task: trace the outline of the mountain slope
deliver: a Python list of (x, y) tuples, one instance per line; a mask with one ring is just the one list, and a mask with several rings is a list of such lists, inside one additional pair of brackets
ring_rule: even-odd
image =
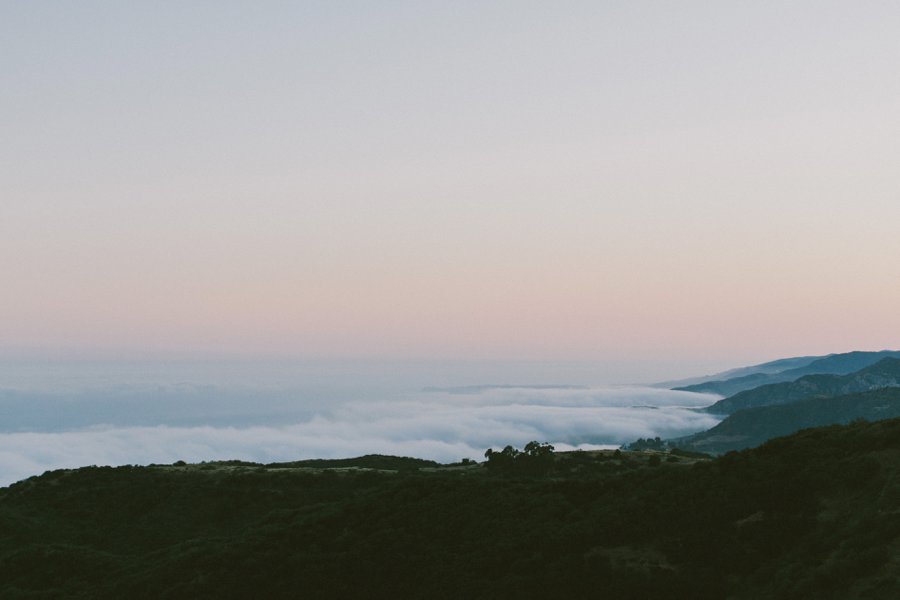
[[(547, 478), (507, 478), (480, 467), (432, 472), (322, 471), (211, 464), (170, 467), (89, 468), (51, 472), (0, 490), (0, 595), (4, 598), (476, 598), (753, 599), (757, 598), (894, 599), (900, 594), (900, 423), (899, 419), (806, 431), (712, 461), (686, 462), (647, 461), (635, 468), (632, 453), (604, 454), (596, 472), (573, 471)], [(572, 458), (588, 459), (589, 453), (572, 453)]]
[(856, 393), (884, 387), (900, 386), (900, 358), (884, 358), (878, 362), (848, 375), (806, 375), (794, 381), (765, 385), (741, 392), (719, 401), (703, 410), (713, 414), (730, 414), (742, 409), (788, 403), (814, 397), (825, 397)]
[(779, 380), (779, 374), (756, 373), (725, 380), (720, 380), (707, 382), (700, 384), (672, 388), (673, 390), (715, 394), (727, 397), (733, 395), (742, 391), (752, 389), (759, 386), (770, 384)]
[[(707, 381), (692, 385), (688, 385), (672, 388), (681, 391), (688, 391), (702, 393), (712, 393), (728, 396), (763, 385), (793, 381), (806, 375), (817, 374), (826, 374), (841, 375), (848, 374), (876, 363), (884, 358), (900, 358), (900, 351), (883, 350), (875, 352), (856, 351), (819, 357), (801, 357), (799, 363), (777, 371), (767, 370), (723, 377), (717, 380)], [(792, 358), (765, 364), (790, 366)], [(806, 363), (807, 358), (813, 359)]]
[(656, 383), (652, 387), (663, 387), (673, 389), (677, 387), (691, 386), (711, 382), (716, 382), (758, 374), (773, 374), (807, 365), (826, 356), (804, 356), (802, 357), (789, 357), (745, 367), (740, 367), (709, 375)]
[(815, 361), (803, 367), (792, 369), (784, 372), (792, 377), (799, 376), (824, 373), (841, 375), (851, 373), (877, 363), (885, 358), (900, 358), (900, 351), (883, 350), (875, 352), (856, 351), (839, 354), (833, 354)]
[(900, 387), (891, 387), (860, 393), (827, 398), (811, 398), (785, 404), (739, 410), (711, 429), (677, 441), (677, 446), (684, 449), (714, 454), (758, 446), (773, 438), (791, 434), (802, 429), (835, 424), (844, 424), (859, 419), (874, 421), (900, 417)]

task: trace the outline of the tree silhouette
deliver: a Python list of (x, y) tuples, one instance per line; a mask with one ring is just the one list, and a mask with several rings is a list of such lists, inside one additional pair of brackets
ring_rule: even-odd
[(523, 452), (509, 445), (498, 452), (491, 449), (486, 450), (484, 455), (487, 460), (487, 467), (492, 471), (504, 474), (525, 474), (534, 475), (545, 474), (552, 469), (554, 461), (554, 447), (548, 443), (540, 443), (536, 441), (532, 441), (525, 445)]

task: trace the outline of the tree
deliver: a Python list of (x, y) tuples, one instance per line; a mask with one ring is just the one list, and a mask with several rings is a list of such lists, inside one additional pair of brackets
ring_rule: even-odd
[(554, 447), (548, 443), (540, 443), (536, 441), (532, 441), (525, 445), (524, 450), (520, 451), (509, 444), (498, 452), (491, 449), (486, 450), (484, 455), (487, 460), (487, 467), (494, 471), (507, 474), (513, 473), (532, 474), (543, 474), (552, 469), (554, 461)]

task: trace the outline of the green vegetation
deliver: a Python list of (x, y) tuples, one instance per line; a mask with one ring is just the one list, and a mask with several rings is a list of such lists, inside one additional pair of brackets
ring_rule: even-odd
[[(432, 467), (389, 456), (315, 466), (307, 462), (267, 465), (233, 462), (175, 466), (97, 468), (49, 472), (0, 490), (0, 595), (4, 598), (475, 598), (900, 598), (900, 419), (804, 431), (754, 449), (707, 460), (684, 453), (598, 451), (557, 453), (542, 443), (490, 454), (487, 463)], [(515, 457), (501, 468), (487, 466), (504, 454)], [(518, 467), (539, 459), (542, 469)]]
[(487, 460), (487, 469), (493, 472), (505, 475), (544, 475), (553, 470), (555, 462), (553, 454), (555, 448), (549, 444), (532, 441), (525, 445), (523, 452), (508, 445), (501, 452), (495, 452), (491, 449), (487, 450), (484, 455)]
[[(624, 447), (630, 450), (663, 450), (677, 448), (687, 451), (717, 454), (757, 446), (772, 438), (790, 434), (805, 428), (847, 423), (859, 419), (872, 421), (900, 417), (900, 359), (894, 351), (856, 352), (833, 355), (812, 361), (809, 365), (774, 374), (761, 374), (766, 378), (794, 375), (813, 369), (845, 370), (878, 359), (875, 363), (845, 375), (825, 374), (801, 376), (795, 380), (765, 385), (739, 392), (704, 409), (708, 413), (729, 415), (718, 425), (706, 431), (673, 440), (639, 439)], [(758, 380), (759, 374), (751, 374), (724, 381), (740, 384)], [(778, 360), (770, 365), (784, 364)], [(723, 382), (709, 382), (716, 385)]]
[(831, 397), (862, 392), (880, 388), (900, 386), (900, 358), (885, 358), (875, 364), (846, 375), (809, 375), (790, 382), (767, 385), (744, 391), (719, 401), (707, 408), (706, 412), (717, 414), (730, 414), (742, 409), (785, 404), (810, 398), (823, 397)]
[(815, 398), (793, 402), (786, 404), (739, 410), (711, 429), (679, 440), (675, 443), (681, 448), (717, 454), (757, 446), (772, 438), (793, 433), (802, 429), (834, 424), (842, 424), (861, 419), (873, 421), (900, 417), (900, 388), (892, 387), (856, 394), (835, 397)]
[(273, 463), (265, 466), (270, 469), (289, 468), (303, 468), (328, 469), (351, 468), (385, 470), (400, 470), (439, 467), (439, 463), (434, 461), (407, 457), (400, 457), (380, 455), (366, 455), (361, 457), (344, 459), (313, 459), (281, 463)]
[(633, 451), (649, 450), (662, 451), (668, 450), (671, 447), (669, 443), (658, 436), (654, 438), (646, 438), (648, 439), (640, 438), (632, 443), (624, 445), (624, 448)]

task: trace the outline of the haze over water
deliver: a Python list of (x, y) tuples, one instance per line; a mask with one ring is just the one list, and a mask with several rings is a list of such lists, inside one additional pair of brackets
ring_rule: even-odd
[(710, 404), (715, 397), (638, 386), (596, 383), (598, 367), (582, 363), (339, 361), (273, 362), (51, 362), (5, 364), (0, 370), (0, 485), (50, 469), (95, 464), (139, 464), (232, 459), (272, 462), (312, 458), (348, 457), (371, 453), (399, 454), (448, 462), (468, 458), (479, 459), (486, 448), (512, 444), (521, 446), (531, 440), (548, 441), (562, 449), (616, 446), (639, 437), (682, 435), (712, 426), (717, 420), (689, 409)]

